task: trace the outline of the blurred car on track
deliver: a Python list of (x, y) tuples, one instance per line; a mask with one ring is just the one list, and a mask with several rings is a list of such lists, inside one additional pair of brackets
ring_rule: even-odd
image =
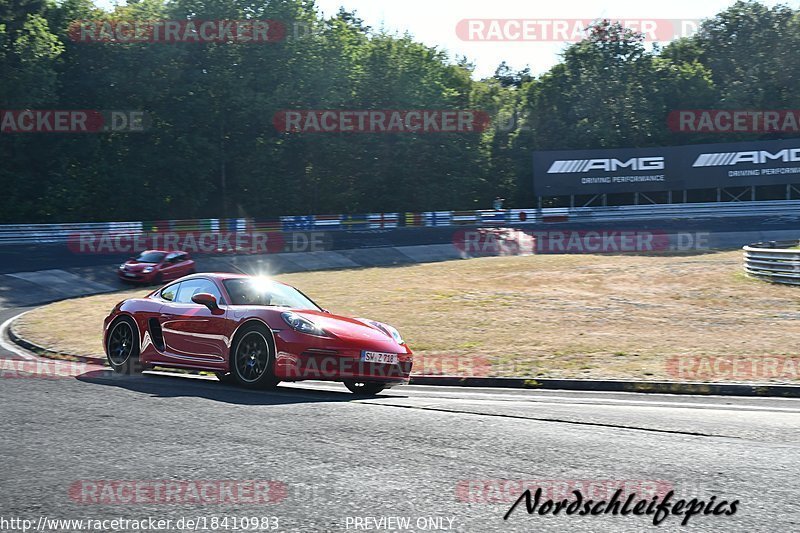
[(118, 267), (117, 275), (122, 281), (149, 284), (155, 284), (176, 279), (196, 272), (195, 262), (187, 252), (177, 251), (170, 252), (161, 250), (145, 250), (138, 257), (133, 257)]
[(157, 366), (209, 371), (214, 372), (220, 380), (254, 388), (272, 388), (282, 381), (323, 380), (343, 382), (353, 393), (373, 395), (388, 387), (408, 382), (413, 362), (413, 354), (396, 329), (389, 325), (368, 319), (339, 316), (321, 308), (296, 288), (267, 278), (238, 274), (202, 273), (181, 278), (143, 297), (125, 300), (116, 305), (104, 322), (104, 345), (109, 364), (116, 372), (131, 373)]

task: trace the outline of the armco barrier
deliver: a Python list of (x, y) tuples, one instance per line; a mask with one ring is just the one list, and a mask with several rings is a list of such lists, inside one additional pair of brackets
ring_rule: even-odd
[(565, 208), (557, 209), (542, 209), (542, 216), (558, 216), (567, 217), (569, 221), (605, 221), (640, 220), (651, 220), (677, 218), (708, 218), (762, 216), (800, 215), (800, 200), (784, 201), (713, 202), (707, 203), (661, 204), (594, 207)]
[(744, 267), (747, 275), (775, 283), (795, 285), (800, 285), (800, 241), (772, 241), (764, 243), (757, 243), (744, 247)]
[(453, 211), (378, 213), (347, 215), (317, 215), (285, 216), (275, 220), (259, 220), (250, 218), (177, 220), (59, 224), (22, 224), (0, 225), (0, 245), (66, 243), (70, 236), (84, 232), (136, 235), (142, 233), (199, 231), (204, 232), (226, 231), (231, 232), (281, 231), (286, 232), (324, 230), (360, 231), (410, 227), (448, 227), (486, 225), (507, 225), (512, 226), (554, 222), (601, 222), (760, 216), (800, 215), (800, 200), (786, 201), (717, 202), (707, 203), (659, 204), (595, 207)]

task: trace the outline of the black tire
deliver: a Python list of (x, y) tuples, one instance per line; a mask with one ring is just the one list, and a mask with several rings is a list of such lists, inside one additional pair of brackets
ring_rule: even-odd
[(263, 326), (259, 324), (245, 325), (237, 334), (232, 345), (232, 350), (230, 356), (230, 372), (237, 384), (244, 387), (250, 388), (273, 389), (281, 382), (274, 375), (275, 350), (271, 333)]
[(360, 381), (348, 380), (344, 382), (345, 386), (353, 393), (357, 395), (368, 396), (374, 396), (381, 392), (386, 388), (386, 384), (379, 382), (366, 382)]
[(116, 373), (125, 374), (136, 374), (141, 372), (143, 368), (139, 358), (139, 348), (138, 329), (133, 319), (127, 316), (122, 316), (113, 322), (109, 330), (105, 348), (109, 365)]
[(236, 384), (237, 382), (233, 374), (232, 373), (216, 372), (215, 371), (215, 375), (220, 382), (224, 384)]

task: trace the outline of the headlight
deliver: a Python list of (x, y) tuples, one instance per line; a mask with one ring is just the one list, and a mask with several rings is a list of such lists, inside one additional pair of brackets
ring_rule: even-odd
[(143, 269), (143, 273), (150, 273), (154, 271), (154, 267), (147, 267)]
[(325, 331), (320, 327), (309, 320), (293, 312), (285, 312), (280, 315), (286, 323), (294, 330), (303, 333), (314, 335), (322, 336), (326, 335)]
[(399, 332), (396, 328), (386, 324), (380, 324), (384, 330), (390, 334), (397, 344), (403, 345), (404, 341), (401, 336)]
[(391, 336), (396, 343), (401, 345), (405, 344), (398, 330), (390, 325), (367, 319), (356, 319), (367, 323), (379, 329), (388, 335)]

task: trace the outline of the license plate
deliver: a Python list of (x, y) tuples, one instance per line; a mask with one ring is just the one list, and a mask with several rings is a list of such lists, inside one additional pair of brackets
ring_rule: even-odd
[(131, 277), (132, 278), (137, 276), (133, 273), (125, 273), (126, 278), (127, 277)]
[(384, 364), (398, 364), (398, 355), (393, 353), (386, 353), (367, 351), (362, 351), (362, 361), (366, 362)]

